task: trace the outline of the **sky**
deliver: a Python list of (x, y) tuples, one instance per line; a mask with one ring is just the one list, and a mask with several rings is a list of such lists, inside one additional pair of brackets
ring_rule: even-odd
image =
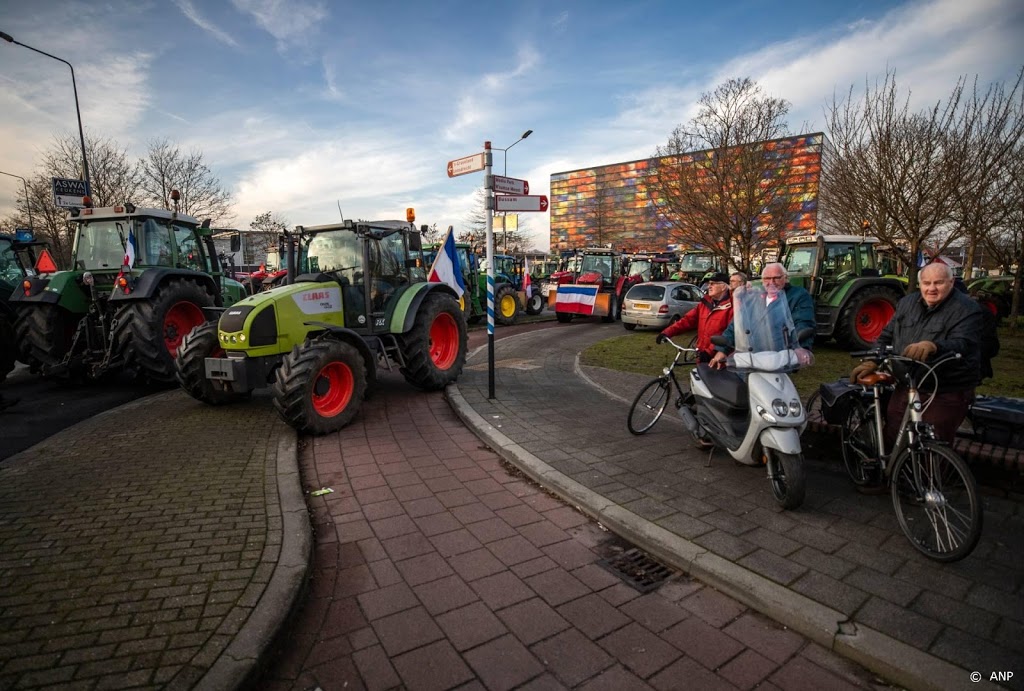
[[(88, 135), (111, 139), (134, 156), (143, 157), (150, 141), (167, 140), (186, 151), (197, 150), (235, 200), (234, 227), (245, 228), (257, 214), (270, 210), (292, 226), (330, 223), (345, 218), (376, 220), (404, 218), (406, 207), (415, 207), (418, 223), (465, 227), (484, 173), (447, 178), (447, 161), (479, 153), (490, 140), (494, 151), (494, 172), (530, 181), (530, 194), (548, 194), (550, 174), (648, 157), (696, 113), (698, 98), (728, 79), (751, 77), (770, 95), (792, 103), (787, 122), (794, 133), (823, 131), (825, 104), (893, 73), (914, 107), (925, 107), (948, 95), (959, 78), (1012, 82), (1024, 61), (1024, 3), (1019, 0), (850, 0), (846, 2), (735, 0), (729, 2), (562, 0), (519, 0), (513, 4), (455, 0), (353, 2), (349, 0), (0, 0), (0, 32), (73, 64), (82, 121)], [(0, 171), (29, 178), (56, 135), (77, 134), (74, 94), (67, 65), (17, 45), (0, 40)], [(520, 223), (538, 249), (547, 250), (549, 225), (546, 213), (522, 214)], [(19, 179), (0, 174), (0, 217), (9, 214), (23, 187)]]

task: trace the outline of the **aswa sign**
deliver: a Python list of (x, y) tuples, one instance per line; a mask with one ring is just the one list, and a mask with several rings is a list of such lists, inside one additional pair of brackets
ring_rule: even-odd
[(59, 178), (52, 178), (54, 199), (55, 206), (62, 208), (83, 208), (82, 198), (89, 195), (89, 190), (88, 186), (84, 180)]

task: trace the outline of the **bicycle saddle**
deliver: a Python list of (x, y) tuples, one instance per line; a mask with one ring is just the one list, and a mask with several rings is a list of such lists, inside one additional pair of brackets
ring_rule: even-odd
[(859, 376), (856, 381), (864, 386), (887, 385), (894, 384), (896, 380), (894, 376), (887, 372), (873, 372), (868, 374)]

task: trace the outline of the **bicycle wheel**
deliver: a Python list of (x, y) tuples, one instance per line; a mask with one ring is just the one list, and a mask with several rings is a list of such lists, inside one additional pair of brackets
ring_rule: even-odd
[(630, 432), (636, 436), (645, 433), (655, 425), (665, 411), (671, 395), (671, 383), (668, 377), (660, 377), (651, 381), (641, 389), (633, 401), (628, 418), (628, 427)]
[(897, 460), (893, 468), (891, 488), (892, 499), (900, 527), (913, 546), (927, 557), (940, 562), (953, 562), (966, 557), (976, 546), (981, 534), (983, 515), (975, 480), (967, 464), (948, 446), (925, 441), (921, 450), (905, 450)]
[(880, 483), (880, 465), (877, 460), (878, 446), (878, 434), (874, 417), (875, 405), (859, 398), (852, 405), (844, 423), (841, 428), (841, 451), (845, 469), (855, 485), (862, 486)]

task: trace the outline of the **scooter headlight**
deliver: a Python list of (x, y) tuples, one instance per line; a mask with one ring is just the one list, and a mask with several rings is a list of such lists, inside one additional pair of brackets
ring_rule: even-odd
[(762, 419), (771, 424), (776, 424), (778, 420), (763, 407), (758, 404), (755, 409)]
[(780, 417), (785, 417), (789, 412), (789, 406), (781, 399), (775, 399), (772, 403), (772, 408), (774, 413)]
[(801, 402), (797, 399), (792, 399), (789, 404), (789, 412), (791, 416), (799, 416), (801, 413)]

